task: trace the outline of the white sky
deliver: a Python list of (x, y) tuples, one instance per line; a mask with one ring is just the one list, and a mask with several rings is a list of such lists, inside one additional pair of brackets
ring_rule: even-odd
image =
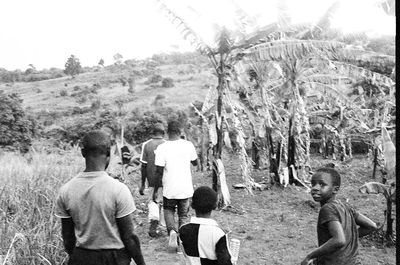
[[(73, 54), (79, 58), (83, 66), (95, 66), (102, 57), (106, 65), (113, 63), (112, 56), (117, 53), (123, 54), (123, 60), (135, 58), (141, 59), (160, 52), (193, 50), (188, 42), (184, 40), (176, 29), (166, 17), (165, 13), (160, 12), (154, 0), (11, 0), (0, 0), (0, 66), (9, 70), (18, 68), (24, 71), (31, 63), (38, 69), (54, 67), (63, 68), (68, 57)], [(215, 31), (211, 22), (233, 28), (231, 17), (234, 12), (232, 0), (164, 0), (163, 2), (180, 15), (210, 44), (213, 40)], [(377, 0), (342, 0), (341, 7), (333, 21), (333, 25), (348, 32), (365, 30), (372, 35), (390, 34), (395, 36), (395, 17), (388, 16), (374, 4)], [(333, 2), (333, 0), (286, 0), (293, 22), (315, 22)], [(279, 0), (233, 0), (249, 14), (257, 18), (260, 25), (265, 25), (276, 20), (276, 7)]]

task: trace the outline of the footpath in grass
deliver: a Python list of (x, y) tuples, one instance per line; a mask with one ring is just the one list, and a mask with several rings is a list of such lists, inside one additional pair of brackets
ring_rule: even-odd
[[(255, 191), (252, 196), (244, 190), (233, 189), (232, 185), (241, 182), (240, 170), (236, 163), (228, 159), (226, 163), (227, 178), (232, 198), (232, 211), (214, 211), (213, 216), (225, 230), (229, 231), (231, 236), (241, 240), (241, 245), (238, 264), (273, 264), (286, 265), (299, 264), (308, 252), (317, 246), (316, 222), (320, 206), (313, 201), (310, 195), (301, 187), (290, 186), (285, 188), (275, 187), (262, 191)], [(371, 181), (370, 177), (372, 168), (364, 157), (355, 158), (348, 163), (344, 163), (313, 157), (312, 167), (315, 169), (325, 163), (333, 162), (342, 175), (342, 187), (339, 195), (339, 199), (346, 201), (359, 211), (377, 222), (382, 222), (385, 205), (383, 195), (366, 195), (358, 192), (358, 188), (366, 182)], [(179, 264), (179, 259), (177, 254), (169, 252), (167, 248), (168, 243), (166, 233), (161, 238), (155, 239), (151, 238), (147, 235), (148, 227), (145, 197), (138, 195), (136, 183), (140, 183), (140, 176), (136, 174), (129, 182), (129, 186), (133, 189), (138, 210), (136, 231), (139, 235), (147, 264)], [(360, 249), (360, 254), (363, 264), (369, 265), (382, 264), (395, 264), (395, 246), (390, 247), (367, 238), (361, 240)], [(196, 187), (203, 185), (211, 186), (210, 172), (195, 172), (194, 177), (194, 183)], [(255, 171), (255, 179), (259, 181), (263, 176), (263, 172)], [(189, 215), (194, 215), (192, 208)]]

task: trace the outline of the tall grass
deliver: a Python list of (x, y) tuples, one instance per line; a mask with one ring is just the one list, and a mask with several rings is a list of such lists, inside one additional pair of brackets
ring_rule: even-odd
[(33, 152), (23, 156), (19, 154), (9, 153), (0, 154), (0, 255), (5, 255), (15, 234), (20, 233), (25, 236), (25, 240), (16, 245), (16, 262), (21, 265), (30, 264), (36, 265), (43, 264), (63, 264), (67, 255), (64, 251), (62, 243), (59, 218), (54, 216), (55, 202), (59, 187), (83, 169), (84, 164), (77, 148), (73, 149), (50, 154)]

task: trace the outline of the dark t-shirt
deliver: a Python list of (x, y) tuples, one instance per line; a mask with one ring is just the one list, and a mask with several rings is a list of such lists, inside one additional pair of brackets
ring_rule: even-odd
[(317, 228), (318, 240), (319, 247), (331, 238), (328, 228), (328, 223), (331, 221), (338, 221), (341, 223), (344, 233), (346, 241), (345, 245), (341, 248), (334, 252), (321, 257), (317, 259), (317, 265), (359, 265), (361, 264), (358, 257), (358, 231), (355, 219), (358, 214), (352, 207), (338, 200), (334, 200), (323, 205), (319, 212)]
[[(143, 163), (147, 164), (146, 169), (148, 185), (150, 187), (154, 187), (156, 182), (155, 177), (155, 170), (156, 168), (154, 163), (155, 161), (155, 155), (154, 150), (161, 144), (165, 142), (165, 140), (161, 138), (154, 138), (147, 141), (145, 142), (142, 147), (142, 151), (140, 161)], [(160, 186), (162, 186), (162, 184), (160, 181)]]

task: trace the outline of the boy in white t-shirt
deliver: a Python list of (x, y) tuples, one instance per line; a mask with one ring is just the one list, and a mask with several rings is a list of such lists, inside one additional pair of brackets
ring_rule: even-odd
[[(156, 178), (162, 179), (163, 191), (163, 203), (164, 215), (168, 233), (170, 237), (169, 246), (174, 249), (177, 249), (177, 234), (178, 228), (174, 220), (175, 209), (177, 206), (179, 227), (188, 221), (188, 215), (190, 204), (189, 199), (193, 194), (193, 188), (191, 170), (190, 164), (197, 167), (197, 154), (194, 145), (189, 141), (180, 138), (181, 131), (179, 122), (174, 120), (169, 122), (167, 131), (169, 139), (164, 143), (159, 145), (155, 151)], [(154, 199), (158, 196), (154, 193)], [(155, 187), (156, 192), (159, 187)], [(160, 181), (155, 182), (160, 184)]]

